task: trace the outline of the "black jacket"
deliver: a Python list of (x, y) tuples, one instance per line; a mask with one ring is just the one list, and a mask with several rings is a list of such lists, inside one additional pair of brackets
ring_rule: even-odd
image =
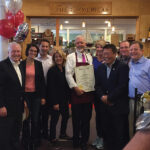
[(47, 92), (48, 102), (50, 106), (56, 105), (57, 104), (64, 105), (68, 104), (68, 102), (70, 98), (70, 89), (66, 80), (65, 75), (65, 69), (63, 66), (63, 72), (61, 72), (59, 68), (56, 66), (54, 66), (50, 68), (47, 74)]
[(23, 104), (24, 98), (24, 77), (23, 70), (21, 66), (19, 66), (21, 72), (22, 78), (22, 85), (21, 85), (17, 74), (9, 58), (6, 59), (0, 62), (0, 107), (1, 107), (5, 106), (7, 108), (7, 112), (8, 116), (11, 116), (16, 115), (21, 112), (22, 113), (24, 109), (24, 102)]
[(105, 64), (101, 64), (98, 68), (96, 75), (96, 85), (95, 85), (97, 96), (98, 94), (99, 99), (99, 101), (101, 97), (106, 94), (108, 97), (109, 102), (113, 104), (113, 106), (109, 106), (105, 104), (102, 101), (102, 108), (103, 110), (107, 109), (111, 111), (114, 114), (124, 113), (128, 113), (129, 109), (128, 102), (128, 90), (129, 72), (129, 68), (127, 64), (122, 63), (118, 60), (116, 58), (116, 60), (112, 67), (109, 78), (107, 80), (107, 68)]
[[(39, 98), (45, 98), (46, 96), (46, 89), (44, 76), (42, 64), (40, 61), (36, 60), (34, 60), (35, 70), (35, 85), (36, 93)], [(22, 66), (24, 74), (25, 77), (26, 75), (26, 60), (22, 61), (20, 65)], [(25, 78), (26, 80), (26, 77)]]

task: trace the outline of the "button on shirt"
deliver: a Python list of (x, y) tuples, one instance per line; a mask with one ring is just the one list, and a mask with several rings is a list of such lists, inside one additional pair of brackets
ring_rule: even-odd
[(146, 58), (143, 56), (136, 62), (130, 61), (129, 66), (130, 66), (129, 77), (129, 96), (130, 98), (134, 98), (135, 96), (135, 88), (137, 88), (138, 94), (142, 94), (146, 92), (146, 91), (150, 91), (150, 60)]
[[(73, 77), (73, 76), (75, 72), (76, 62), (76, 58), (75, 53), (72, 53), (67, 56), (67, 57), (65, 69), (66, 71), (66, 78), (70, 88), (77, 87), (77, 85)], [(85, 59), (85, 61), (89, 63), (91, 66), (92, 64), (92, 56), (90, 54), (86, 54), (84, 53), (86, 61)], [(82, 57), (82, 53), (80, 53), (80, 52), (76, 50), (77, 56), (78, 63), (79, 62), (83, 62)], [(88, 62), (87, 60), (88, 58)]]
[(52, 65), (53, 64), (52, 61), (52, 56), (48, 55), (47, 56), (47, 57), (43, 59), (39, 53), (38, 55), (39, 56), (35, 59), (40, 61), (41, 62), (42, 62), (43, 69), (45, 80), (47, 80), (46, 77), (47, 77), (47, 73), (49, 69)]

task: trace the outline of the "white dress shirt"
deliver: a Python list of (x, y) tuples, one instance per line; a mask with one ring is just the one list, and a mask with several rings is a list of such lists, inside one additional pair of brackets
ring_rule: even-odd
[(18, 65), (21, 63), (19, 62), (17, 63), (10, 59), (11, 62), (18, 76), (21, 86), (22, 86), (22, 77), (20, 69)]
[(39, 56), (35, 59), (40, 61), (41, 62), (42, 62), (43, 69), (45, 80), (46, 82), (47, 78), (47, 73), (49, 69), (52, 65), (53, 64), (52, 60), (52, 56), (48, 55), (47, 56), (47, 57), (43, 59), (39, 53), (38, 55)]
[[(67, 57), (65, 69), (66, 71), (66, 78), (70, 88), (77, 87), (77, 85), (73, 77), (74, 73), (75, 73), (76, 61), (76, 57), (75, 53), (72, 53), (67, 56)], [(87, 63), (88, 61), (89, 65), (92, 65), (92, 56), (89, 54), (84, 53), (86, 61)], [(83, 62), (82, 57), (82, 53), (80, 53), (80, 52), (76, 50), (77, 56), (77, 61), (79, 62)]]

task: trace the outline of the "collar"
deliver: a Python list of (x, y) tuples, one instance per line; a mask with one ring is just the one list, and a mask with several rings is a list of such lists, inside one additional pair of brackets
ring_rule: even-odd
[(21, 63), (19, 62), (21, 61), (15, 62), (10, 58), (9, 58), (12, 64), (15, 65), (19, 65)]
[(116, 58), (110, 66), (108, 66), (105, 62), (106, 67), (107, 67), (111, 69), (114, 64), (115, 64), (116, 60)]
[(43, 59), (41, 55), (40, 56), (40, 52), (37, 57), (38, 58), (42, 60), (47, 59), (48, 59), (52, 56), (49, 56), (47, 53), (47, 56)]
[(146, 60), (146, 59), (143, 55), (139, 60), (135, 62), (132, 60), (131, 62), (134, 64), (140, 63), (141, 64), (145, 62)]
[(85, 54), (85, 52), (81, 53), (82, 52), (78, 51), (78, 49), (76, 49), (76, 53), (81, 56), (83, 55), (81, 54)]

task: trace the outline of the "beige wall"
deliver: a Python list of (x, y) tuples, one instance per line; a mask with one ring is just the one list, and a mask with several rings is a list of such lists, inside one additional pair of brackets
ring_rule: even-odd
[[(112, 15), (110, 16), (121, 17), (138, 17), (137, 21), (136, 32), (136, 38), (137, 40), (141, 40), (143, 38), (147, 38), (148, 36), (148, 30), (150, 26), (150, 1), (148, 0), (92, 0), (86, 1), (88, 0), (83, 0), (81, 1), (86, 3), (91, 2), (112, 2)], [(25, 16), (29, 16), (33, 17), (40, 16), (46, 17), (46, 16), (50, 17), (52, 12), (51, 13), (50, 6), (55, 2), (74, 2), (74, 0), (23, 0), (23, 11), (25, 15)], [(143, 53), (147, 56), (150, 56), (150, 42), (146, 42), (145, 44), (144, 42), (145, 53)], [(24, 41), (24, 49), (26, 44), (26, 43), (30, 42), (30, 38), (28, 35), (28, 39)], [(81, 0), (77, 0), (76, 0), (76, 2), (79, 1), (80, 4)]]

